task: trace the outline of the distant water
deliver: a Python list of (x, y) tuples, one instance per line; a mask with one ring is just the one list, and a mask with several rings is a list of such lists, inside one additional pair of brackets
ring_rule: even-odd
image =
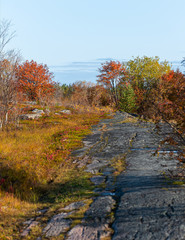
[[(77, 62), (67, 63), (60, 66), (51, 66), (49, 67), (50, 71), (54, 73), (54, 80), (62, 84), (71, 84), (78, 81), (85, 81), (89, 82), (96, 83), (97, 77), (98, 73), (99, 74), (98, 70), (101, 66), (102, 63), (109, 60), (115, 60), (113, 59), (109, 59), (105, 58), (107, 59), (98, 59), (93, 61), (85, 62)], [(185, 67), (182, 67), (181, 62), (179, 61), (174, 61), (170, 62), (172, 65), (172, 67), (175, 71), (178, 67), (183, 73), (185, 71)], [(127, 60), (121, 60), (125, 62)]]
[(96, 82), (97, 77), (95, 77), (99, 74), (98, 70), (101, 66), (101, 63), (111, 59), (98, 59), (94, 61), (84, 62), (77, 62), (67, 63), (60, 66), (50, 66), (50, 71), (54, 73), (55, 79), (53, 79), (57, 82), (61, 83), (70, 84), (79, 81)]

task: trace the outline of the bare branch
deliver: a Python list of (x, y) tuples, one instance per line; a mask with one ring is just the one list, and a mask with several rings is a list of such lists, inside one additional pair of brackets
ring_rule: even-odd
[(15, 35), (15, 32), (10, 32), (11, 22), (7, 21), (3, 20), (5, 21), (0, 22), (0, 128), (3, 129), (7, 127), (10, 122), (10, 119), (14, 119), (14, 111), (17, 107), (16, 108), (17, 100), (17, 87), (16, 67), (20, 60), (20, 54), (14, 50), (7, 50), (7, 45), (12, 39)]
[(3, 20), (0, 24), (0, 55), (2, 55), (4, 50), (7, 45), (12, 39), (13, 38), (15, 37), (15, 31), (11, 32), (10, 31), (11, 26), (11, 22), (6, 20)]

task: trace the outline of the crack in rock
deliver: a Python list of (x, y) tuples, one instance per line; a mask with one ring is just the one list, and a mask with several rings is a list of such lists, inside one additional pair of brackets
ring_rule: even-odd
[(43, 230), (43, 234), (44, 233), (46, 237), (56, 237), (60, 235), (62, 233), (64, 233), (69, 229), (72, 222), (72, 220), (68, 218), (73, 212), (68, 212), (70, 213), (61, 213), (54, 216), (51, 219), (47, 225)]
[(108, 196), (100, 196), (102, 197), (97, 197), (86, 212), (81, 224), (78, 225), (73, 228), (68, 232), (66, 240), (85, 240), (89, 239), (92, 240), (96, 240), (101, 239), (101, 238), (110, 236), (111, 230), (110, 232), (109, 224), (111, 221), (109, 216), (108, 216), (111, 212), (115, 205), (115, 201), (112, 197)]

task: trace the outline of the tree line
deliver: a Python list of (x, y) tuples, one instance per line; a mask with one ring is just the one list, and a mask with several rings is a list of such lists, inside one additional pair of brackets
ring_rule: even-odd
[(55, 103), (65, 101), (66, 99), (74, 104), (81, 104), (93, 106), (110, 106), (123, 111), (135, 113), (146, 118), (154, 119), (159, 122), (162, 119), (169, 122), (174, 120), (176, 130), (183, 136), (185, 128), (185, 77), (183, 73), (178, 70), (172, 70), (171, 65), (166, 61), (160, 62), (159, 57), (136, 57), (126, 63), (111, 60), (103, 63), (99, 70), (100, 74), (97, 77), (97, 84), (82, 82), (77, 82), (71, 85), (57, 83), (53, 81), (53, 75), (45, 64), (38, 64), (35, 60), (22, 62), (19, 54), (13, 50), (7, 50), (7, 43), (14, 37), (15, 33), (10, 32), (11, 22), (3, 21), (0, 25), (0, 127), (2, 128), (10, 123), (19, 121), (19, 113), (20, 109), (18, 103), (25, 101), (37, 101), (42, 105), (46, 105), (52, 102), (53, 99)]
[(118, 61), (111, 61), (104, 63), (100, 69), (100, 73), (98, 83), (105, 87), (111, 96), (111, 98), (117, 108), (130, 112), (134, 112), (147, 119), (153, 119), (157, 121), (162, 120), (162, 119), (169, 122), (174, 120), (175, 126), (179, 133), (183, 135), (185, 128), (185, 75), (177, 69), (176, 71), (172, 70), (170, 65), (167, 61), (160, 62), (158, 57), (147, 57), (145, 56), (141, 58), (139, 57), (122, 64)]

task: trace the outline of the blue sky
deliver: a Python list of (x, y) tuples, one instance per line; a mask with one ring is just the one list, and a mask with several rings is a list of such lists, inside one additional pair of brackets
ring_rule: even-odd
[(89, 61), (101, 58), (128, 59), (138, 56), (159, 56), (162, 60), (166, 59), (170, 61), (177, 60), (181, 60), (185, 55), (185, 13), (185, 0), (93, 0), (0, 0), (0, 19), (10, 19), (13, 25), (12, 29), (16, 30), (16, 36), (8, 47), (19, 49), (24, 58), (29, 60), (33, 59), (41, 63), (45, 63), (49, 65), (61, 65), (66, 62), (83, 61)]

